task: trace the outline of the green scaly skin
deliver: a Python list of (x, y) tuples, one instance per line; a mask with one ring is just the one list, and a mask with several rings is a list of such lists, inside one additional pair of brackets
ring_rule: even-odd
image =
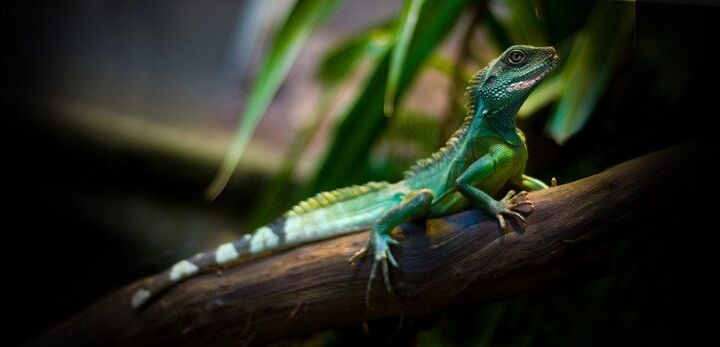
[[(221, 245), (217, 249), (199, 254), (177, 263), (170, 269), (147, 280), (144, 286), (136, 292), (130, 303), (135, 308), (141, 307), (151, 299), (181, 281), (200, 273), (235, 264), (279, 250), (370, 228), (371, 232), (368, 244), (348, 260), (352, 263), (372, 251), (373, 263), (366, 293), (368, 303), (372, 283), (380, 265), (387, 288), (391, 290), (388, 265), (398, 266), (389, 248), (398, 242), (389, 236), (392, 230), (407, 220), (442, 216), (473, 206), (496, 218), (504, 232), (510, 232), (505, 217), (515, 218), (524, 228), (525, 220), (519, 211), (532, 209), (532, 203), (527, 198), (526, 190), (531, 191), (547, 188), (545, 183), (524, 174), (527, 157), (527, 149), (523, 133), (515, 126), (516, 114), (531, 91), (557, 64), (558, 56), (553, 47), (513, 46), (475, 75), (468, 90), (468, 116), (446, 145), (430, 157), (419, 161), (405, 175), (405, 179), (397, 183), (375, 182), (321, 193), (299, 204), (269, 225), (262, 227), (238, 240)], [(493, 198), (508, 182), (523, 190), (519, 194), (511, 190), (500, 201)]]

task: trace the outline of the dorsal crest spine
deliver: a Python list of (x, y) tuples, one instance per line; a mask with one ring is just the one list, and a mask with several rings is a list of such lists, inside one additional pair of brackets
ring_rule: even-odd
[(352, 199), (363, 195), (372, 192), (388, 187), (390, 183), (384, 182), (369, 182), (362, 185), (355, 185), (341, 188), (331, 191), (319, 193), (297, 204), (287, 212), (284, 217), (293, 217), (305, 214), (331, 205), (340, 202)]
[(404, 176), (406, 178), (412, 177), (436, 164), (445, 160), (456, 152), (468, 130), (477, 107), (477, 95), (479, 86), (487, 69), (483, 68), (473, 75), (466, 90), (465, 95), (468, 99), (466, 106), (466, 115), (461, 126), (452, 135), (447, 141), (444, 146), (434, 153), (429, 157), (418, 160), (409, 170), (405, 171)]

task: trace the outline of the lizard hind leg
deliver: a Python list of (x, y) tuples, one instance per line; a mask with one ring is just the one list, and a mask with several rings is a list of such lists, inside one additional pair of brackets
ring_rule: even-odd
[(390, 236), (391, 231), (405, 221), (414, 218), (423, 216), (430, 206), (433, 199), (433, 192), (428, 189), (422, 189), (408, 193), (400, 203), (386, 211), (373, 227), (367, 245), (353, 255), (349, 260), (351, 264), (363, 257), (372, 249), (373, 253), (373, 262), (366, 290), (366, 305), (370, 308), (369, 297), (371, 292), (372, 284), (375, 279), (379, 264), (382, 266), (382, 272), (387, 291), (392, 292), (392, 288), (389, 277), (389, 264), (398, 268), (398, 264), (393, 256), (389, 245), (396, 245), (399, 243)]

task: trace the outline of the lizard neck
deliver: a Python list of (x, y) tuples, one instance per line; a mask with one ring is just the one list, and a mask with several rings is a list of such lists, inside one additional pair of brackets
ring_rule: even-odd
[(510, 144), (516, 144), (519, 139), (517, 134), (516, 119), (516, 115), (521, 105), (509, 105), (499, 110), (491, 110), (479, 99), (470, 127), (470, 133), (482, 136), (496, 134)]

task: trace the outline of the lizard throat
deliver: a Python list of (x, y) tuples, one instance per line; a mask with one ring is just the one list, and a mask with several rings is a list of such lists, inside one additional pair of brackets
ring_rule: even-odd
[(544, 78), (552, 69), (547, 69), (543, 71), (543, 72), (536, 76), (527, 80), (516, 82), (509, 85), (506, 89), (507, 92), (513, 92), (527, 89), (532, 87)]

